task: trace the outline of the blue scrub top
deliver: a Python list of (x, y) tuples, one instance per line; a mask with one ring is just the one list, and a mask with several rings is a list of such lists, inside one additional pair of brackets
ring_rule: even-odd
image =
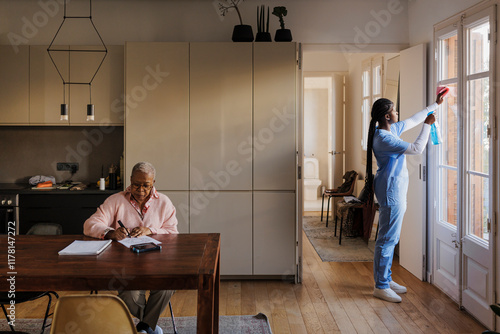
[(406, 164), (406, 158), (404, 154), (410, 144), (404, 141), (399, 137), (405, 128), (405, 123), (401, 121), (391, 125), (390, 132), (376, 128), (373, 141), (373, 149), (377, 162), (378, 168), (374, 180), (374, 190), (378, 201), (381, 206), (388, 206), (393, 205), (406, 204), (406, 198), (408, 186), (408, 172)]

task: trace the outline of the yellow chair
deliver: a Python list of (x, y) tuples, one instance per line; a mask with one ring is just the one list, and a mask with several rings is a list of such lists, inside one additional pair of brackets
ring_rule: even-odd
[(115, 295), (70, 295), (60, 297), (55, 308), (50, 334), (71, 332), (88, 333), (105, 333), (136, 334), (137, 332), (131, 316), (125, 303)]

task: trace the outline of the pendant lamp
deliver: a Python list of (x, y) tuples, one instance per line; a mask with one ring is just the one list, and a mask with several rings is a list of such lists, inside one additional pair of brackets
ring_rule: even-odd
[[(51, 42), (47, 50), (49, 56), (63, 82), (63, 103), (61, 104), (60, 115), (61, 122), (69, 120), (69, 108), (66, 102), (66, 84), (70, 90), (72, 85), (89, 85), (89, 104), (87, 104), (87, 121), (94, 121), (95, 109), (91, 98), (92, 83), (103, 63), (107, 55), (108, 51), (92, 19), (92, 0), (88, 0), (88, 6), (83, 9), (80, 6), (79, 10), (86, 12), (88, 9), (88, 15), (68, 15), (67, 0), (64, 0), (64, 13), (63, 20)], [(78, 73), (86, 72), (80, 77), (75, 74), (70, 75), (70, 71), (69, 67), (73, 58), (77, 58), (86, 65), (84, 69), (78, 69)], [(94, 45), (91, 47), (84, 47), (81, 45)], [(71, 1), (72, 4), (77, 1)]]

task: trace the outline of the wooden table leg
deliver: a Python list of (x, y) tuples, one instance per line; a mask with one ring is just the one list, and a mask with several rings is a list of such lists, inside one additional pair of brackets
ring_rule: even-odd
[(214, 321), (214, 310), (215, 274), (209, 278), (201, 276), (198, 285), (197, 317), (197, 334), (214, 333), (213, 331), (215, 326)]
[(217, 272), (216, 272), (214, 292), (215, 292), (214, 299), (214, 310), (213, 329), (213, 333), (219, 333), (219, 304), (220, 272), (220, 253), (219, 253), (217, 261)]
[(208, 333), (218, 334), (219, 330), (219, 297), (220, 275), (220, 255), (219, 253), (217, 260), (216, 272), (211, 276), (201, 276), (198, 285), (197, 319), (197, 334)]

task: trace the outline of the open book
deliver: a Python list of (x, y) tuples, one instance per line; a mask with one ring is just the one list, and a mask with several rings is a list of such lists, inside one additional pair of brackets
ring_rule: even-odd
[(112, 240), (94, 240), (86, 241), (80, 240), (76, 240), (72, 242), (72, 243), (62, 250), (57, 253), (60, 255), (97, 255), (104, 251), (107, 247), (111, 244)]

